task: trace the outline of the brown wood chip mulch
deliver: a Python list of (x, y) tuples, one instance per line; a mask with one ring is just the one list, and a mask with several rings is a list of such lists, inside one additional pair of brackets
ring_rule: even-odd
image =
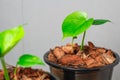
[[(17, 74), (18, 75), (14, 76), (14, 67), (12, 67), (8, 69), (10, 77), (10, 80), (50, 80), (50, 78), (48, 74), (41, 69), (37, 69), (27, 68), (20, 68), (22, 67), (17, 68)], [(5, 80), (4, 75), (4, 71), (2, 70), (0, 70), (0, 80)]]
[(112, 51), (110, 49), (106, 49), (101, 47), (96, 47), (92, 42), (88, 42), (88, 43), (89, 44), (84, 46), (84, 50), (82, 50), (81, 52), (80, 47), (77, 43), (72, 45), (73, 44), (69, 44), (62, 46), (58, 46), (53, 49), (50, 50), (50, 52), (48, 56), (48, 60), (54, 63), (58, 64), (62, 66), (67, 66), (75, 68), (79, 68), (81, 67), (88, 68), (99, 67), (107, 65), (112, 63), (116, 60), (114, 56)]

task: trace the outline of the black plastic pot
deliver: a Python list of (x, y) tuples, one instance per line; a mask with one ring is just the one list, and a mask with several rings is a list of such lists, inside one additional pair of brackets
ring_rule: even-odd
[(50, 69), (51, 73), (58, 77), (60, 80), (111, 80), (112, 75), (114, 66), (118, 64), (119, 62), (119, 55), (115, 53), (114, 54), (115, 58), (116, 56), (116, 61), (113, 63), (109, 65), (107, 65), (103, 67), (95, 68), (89, 68), (91, 69), (85, 68), (80, 68), (78, 69), (72, 68), (61, 66), (60, 66), (57, 64), (53, 63), (49, 61), (47, 55), (48, 57), (49, 52), (47, 52), (44, 56), (44, 60), (50, 67)]

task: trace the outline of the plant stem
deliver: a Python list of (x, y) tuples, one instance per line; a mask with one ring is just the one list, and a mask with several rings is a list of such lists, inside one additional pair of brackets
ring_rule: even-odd
[(78, 38), (77, 37), (73, 37), (72, 40), (72, 47), (74, 43), (74, 39)]
[(16, 77), (17, 73), (17, 65), (18, 67), (17, 63), (14, 70), (14, 76), (15, 76), (14, 80), (17, 80), (17, 75)]
[(74, 42), (74, 36), (72, 39), (72, 46)]
[(10, 80), (7, 68), (6, 69), (6, 65), (5, 62), (4, 57), (2, 57), (0, 58), (2, 65), (2, 67), (4, 71), (5, 80)]
[(84, 43), (86, 32), (86, 30), (83, 35), (82, 42), (80, 48), (80, 50), (83, 50), (84, 48)]

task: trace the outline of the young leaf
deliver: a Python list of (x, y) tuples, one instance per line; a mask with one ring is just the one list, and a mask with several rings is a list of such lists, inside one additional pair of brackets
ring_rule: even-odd
[(93, 25), (101, 25), (107, 22), (112, 22), (110, 20), (102, 19), (95, 19), (93, 23)]
[(92, 24), (94, 19), (93, 18), (89, 18), (91, 19), (86, 20), (83, 24), (78, 27), (78, 30), (77, 28), (74, 34), (75, 35), (77, 36), (78, 35), (82, 33), (88, 29), (89, 28), (90, 28)]
[(22, 25), (20, 25), (16, 27), (11, 29), (6, 30), (2, 32), (0, 32), (0, 57), (4, 57), (2, 56), (6, 55), (6, 53), (8, 53), (19, 41), (23, 38), (24, 34), (24, 30)]
[(87, 19), (87, 14), (85, 12), (79, 11), (75, 11), (77, 12), (74, 12), (68, 15), (64, 20), (62, 24), (62, 26), (63, 38), (70, 37), (75, 37), (74, 32), (75, 34), (75, 32), (81, 24), (83, 24)]
[(62, 26), (63, 38), (70, 37), (75, 37), (87, 30), (92, 24), (93, 22), (93, 18), (91, 18), (87, 20), (87, 14), (85, 12), (77, 11), (75, 12), (74, 12), (67, 16), (63, 22)]
[(24, 67), (30, 67), (34, 65), (39, 65), (37, 64), (41, 65), (45, 65), (44, 64), (40, 58), (36, 56), (28, 54), (23, 54), (25, 55), (22, 55), (19, 59), (17, 63), (17, 65)]

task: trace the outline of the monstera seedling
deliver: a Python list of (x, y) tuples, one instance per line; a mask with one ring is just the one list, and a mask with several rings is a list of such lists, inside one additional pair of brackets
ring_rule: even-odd
[[(38, 57), (34, 55), (30, 54), (22, 54), (24, 55), (20, 56), (17, 62), (14, 72), (14, 76), (17, 76), (16, 75), (16, 71), (18, 66), (25, 67), (23, 68), (30, 67), (36, 65), (44, 65), (44, 62)], [(17, 80), (16, 77), (15, 78), (15, 80)]]
[(20, 26), (15, 27), (11, 29), (10, 29), (0, 32), (0, 58), (4, 72), (5, 78), (5, 80), (10, 80), (9, 77), (5, 62), (4, 58), (7, 53), (11, 50), (14, 48), (12, 47), (15, 47), (18, 42), (23, 38), (24, 34), (24, 30), (22, 25), (18, 25)]
[(109, 21), (111, 20), (101, 19), (88, 18), (87, 13), (82, 11), (76, 11), (72, 13), (67, 16), (64, 20), (62, 24), (62, 27), (63, 39), (68, 37), (72, 37), (72, 45), (73, 43), (75, 38), (77, 38), (77, 36), (83, 33), (83, 36), (81, 45), (80, 49), (83, 50), (84, 46), (83, 48), (84, 44), (84, 41), (86, 33), (87, 28), (88, 29), (93, 25), (99, 25), (103, 24), (107, 22), (111, 22)]

